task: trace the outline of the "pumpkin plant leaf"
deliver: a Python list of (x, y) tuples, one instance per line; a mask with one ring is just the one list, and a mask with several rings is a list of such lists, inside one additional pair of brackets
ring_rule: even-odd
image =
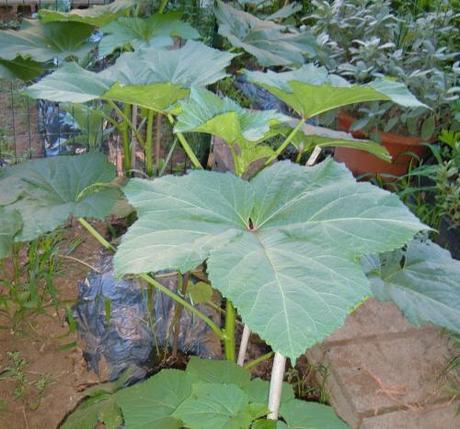
[(220, 360), (208, 360), (200, 359), (196, 357), (192, 357), (187, 366), (187, 373), (193, 382), (213, 383), (233, 384), (244, 389), (250, 384), (250, 373), (233, 362)]
[(147, 47), (165, 47), (172, 46), (175, 37), (179, 37), (183, 39), (198, 39), (201, 35), (189, 24), (180, 20), (182, 14), (179, 12), (169, 12), (164, 14), (155, 14), (148, 18), (130, 17), (121, 17), (105, 26), (100, 29), (105, 34), (98, 46), (99, 56), (103, 57), (112, 53), (115, 49), (126, 46), (129, 46), (135, 50)]
[(261, 66), (292, 65), (299, 65), (304, 63), (304, 56), (313, 57), (316, 53), (317, 47), (315, 38), (309, 32), (301, 32), (275, 23), (269, 20), (262, 20), (246, 12), (237, 9), (218, 0), (214, 11), (219, 24), (218, 32), (230, 42), (234, 47), (241, 48), (255, 57)]
[(404, 84), (387, 79), (377, 80), (365, 85), (351, 85), (345, 79), (333, 74), (329, 74), (326, 68), (316, 66), (312, 64), (307, 64), (296, 70), (278, 73), (272, 71), (262, 72), (246, 72), (249, 80), (264, 88), (283, 101), (304, 118), (309, 118), (339, 107), (362, 102), (377, 101), (391, 101), (404, 107), (427, 107), (412, 95)]
[(143, 382), (117, 392), (114, 396), (116, 401), (122, 409), (126, 427), (132, 429), (151, 428), (174, 429), (179, 429), (183, 426), (181, 420), (175, 416), (176, 409), (192, 394), (192, 387), (190, 378), (185, 372), (172, 369), (163, 370), (158, 374)]
[(101, 184), (108, 184), (115, 179), (115, 168), (107, 162), (103, 154), (95, 152), (77, 156), (63, 156), (32, 160), (17, 166), (9, 167), (6, 171), (6, 179), (0, 180), (0, 187), (3, 181), (14, 178), (21, 183), (22, 192), (19, 199), (5, 207), (10, 212), (17, 210), (20, 214), (24, 223), (22, 230), (15, 237), (16, 241), (29, 241), (60, 226), (72, 215), (76, 217), (90, 217), (102, 219), (109, 214), (120, 195), (119, 191), (113, 187), (99, 186)]
[(16, 235), (20, 230), (22, 226), (22, 220), (20, 214), (16, 211), (8, 212), (5, 208), (0, 207), (0, 220), (1, 218), (0, 227), (0, 259), (4, 258), (10, 254), (14, 241)]
[(192, 395), (180, 405), (174, 414), (184, 422), (185, 426), (197, 429), (213, 429), (217, 428), (234, 429), (244, 429), (249, 428), (254, 416), (249, 405), (249, 399), (246, 393), (234, 384), (210, 384), (201, 383), (193, 385)]
[(237, 146), (238, 158), (240, 172), (245, 172), (251, 163), (262, 157), (270, 157), (274, 151), (268, 146), (258, 146), (269, 134), (273, 135), (272, 127), (288, 120), (286, 116), (274, 110), (256, 111), (243, 108), (239, 104), (228, 98), (221, 98), (206, 89), (192, 88), (189, 99), (181, 102), (181, 110), (175, 128), (175, 132), (200, 132), (209, 134), (219, 137), (232, 146)]
[[(302, 146), (305, 151), (312, 150), (315, 146), (324, 147), (344, 147), (361, 150), (365, 151), (372, 154), (377, 157), (386, 161), (391, 161), (391, 156), (385, 147), (378, 143), (372, 141), (360, 139), (355, 139), (351, 134), (305, 123), (302, 128), (302, 132), (297, 133), (291, 142), (298, 150)], [(282, 125), (279, 133), (287, 137), (293, 129)]]
[(394, 302), (411, 322), (417, 325), (432, 323), (457, 333), (460, 332), (460, 285), (458, 281), (460, 277), (460, 262), (452, 258), (449, 252), (431, 241), (412, 240), (405, 250), (400, 250), (380, 256), (380, 267), (369, 274), (374, 295), (381, 300), (390, 300)]
[(33, 60), (29, 58), (25, 58), (18, 56), (11, 60), (5, 60), (0, 58), (0, 79), (4, 79), (8, 80), (19, 79), (25, 81), (30, 81), (38, 76), (43, 73), (44, 67), (42, 63)]
[(325, 428), (330, 429), (349, 429), (349, 426), (336, 416), (333, 408), (329, 406), (317, 403), (303, 401), (295, 399), (281, 405), (280, 413), (286, 422), (288, 429), (321, 429)]
[(213, 286), (234, 303), (244, 322), (277, 351), (294, 360), (306, 350), (341, 326), (349, 312), (370, 294), (369, 284), (358, 261), (362, 255), (392, 250), (407, 242), (417, 232), (425, 228), (395, 196), (367, 183), (357, 183), (345, 167), (329, 159), (309, 169), (283, 161), (265, 169), (249, 182), (229, 174), (196, 170), (183, 177), (168, 176), (152, 181), (133, 178), (123, 190), (129, 201), (137, 209), (138, 219), (123, 238), (114, 259), (115, 270), (120, 274), (153, 272), (165, 269), (176, 269), (184, 273), (207, 259), (208, 274)]
[(99, 74), (84, 69), (76, 63), (67, 63), (51, 74), (45, 77), (38, 82), (30, 86), (25, 90), (26, 94), (33, 98), (38, 98), (56, 102), (83, 103), (100, 98), (104, 93), (108, 91), (113, 82), (111, 80), (102, 78)]
[[(71, 23), (83, 23), (95, 27), (100, 27), (113, 21), (126, 12), (126, 10), (136, 5), (137, 0), (115, 0), (114, 2), (104, 5), (96, 5), (86, 9), (73, 9), (68, 12), (64, 12), (55, 10), (41, 9), (39, 12), (39, 16), (44, 23), (52, 22)], [(68, 27), (73, 27), (68, 25)]]
[(24, 20), (19, 30), (5, 30), (0, 32), (0, 58), (5, 61), (14, 61), (21, 64), (21, 60), (18, 57), (22, 59), (22, 66), (24, 66), (24, 61), (28, 59), (38, 62), (46, 62), (56, 58), (61, 61), (69, 57), (74, 57), (81, 58), (88, 54), (93, 45), (88, 40), (93, 30), (91, 26), (77, 23), (71, 26), (64, 23), (54, 23), (44, 24), (37, 20)]
[(197, 304), (206, 303), (212, 300), (213, 292), (211, 285), (207, 283), (203, 282), (198, 282), (196, 283), (192, 283), (188, 285), (187, 291), (187, 295), (190, 297), (193, 304)]
[[(191, 86), (207, 86), (226, 76), (225, 68), (230, 62), (234, 55), (210, 48), (200, 42), (188, 41), (182, 49), (167, 50), (151, 48), (140, 49), (135, 52), (124, 53), (119, 57), (114, 65), (99, 73), (87, 71), (76, 64), (68, 64), (30, 87), (26, 91), (30, 96), (58, 102), (70, 102), (79, 103), (97, 99), (119, 101), (138, 105), (158, 111), (165, 111), (180, 99), (187, 95)], [(131, 66), (136, 63), (136, 67)]]

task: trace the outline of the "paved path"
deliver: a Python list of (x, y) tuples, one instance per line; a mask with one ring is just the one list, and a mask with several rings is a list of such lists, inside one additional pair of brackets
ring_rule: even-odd
[(354, 428), (359, 429), (460, 429), (460, 416), (455, 416), (460, 403), (453, 400), (449, 394), (443, 374), (449, 359), (455, 352), (452, 341), (438, 329), (428, 326), (421, 328), (414, 327), (405, 319), (395, 305), (388, 303), (382, 303), (370, 299), (348, 318), (346, 324), (324, 342), (307, 353), (308, 360), (315, 365), (321, 363), (329, 367), (329, 374), (325, 385), (331, 397), (331, 402), (338, 414)]

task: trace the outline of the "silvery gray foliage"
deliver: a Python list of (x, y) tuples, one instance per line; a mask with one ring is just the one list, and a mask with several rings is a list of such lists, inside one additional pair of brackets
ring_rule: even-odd
[(331, 3), (321, 0), (314, 0), (315, 12), (308, 19), (322, 49), (318, 59), (330, 69), (358, 83), (363, 83), (381, 76), (393, 77), (405, 83), (418, 98), (432, 108), (431, 113), (418, 108), (403, 112), (387, 103), (373, 103), (359, 108), (356, 112), (362, 119), (356, 124), (356, 128), (378, 129), (419, 135), (427, 141), (442, 128), (450, 126), (454, 120), (450, 104), (460, 98), (460, 76), (458, 44), (457, 30), (455, 26), (455, 14), (452, 10), (426, 13), (416, 18), (410, 16), (400, 17), (392, 10), (390, 1), (335, 0)]

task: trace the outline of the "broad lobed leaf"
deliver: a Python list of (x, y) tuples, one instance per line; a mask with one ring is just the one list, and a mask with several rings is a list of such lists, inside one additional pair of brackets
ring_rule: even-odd
[(59, 22), (44, 24), (37, 20), (32, 19), (30, 20), (24, 20), (20, 30), (6, 30), (0, 31), (0, 58), (6, 61), (10, 61), (23, 62), (27, 59), (37, 62), (45, 62), (50, 61), (56, 58), (60, 61), (72, 56), (73, 57), (81, 58), (89, 53), (92, 45), (88, 40), (93, 30), (89, 25), (76, 23), (71, 26)]
[(103, 5), (96, 5), (86, 9), (73, 9), (68, 12), (63, 12), (56, 10), (40, 9), (39, 14), (42, 21), (46, 23), (51, 22), (74, 23), (82, 23), (96, 27), (101, 27), (116, 19), (130, 8), (136, 5), (137, 0), (116, 0), (111, 3)]
[(417, 325), (432, 323), (454, 332), (460, 333), (460, 262), (452, 258), (449, 252), (431, 241), (412, 240), (408, 245), (406, 249), (383, 255), (377, 259), (377, 269), (372, 270), (369, 274), (374, 295), (381, 300), (390, 300), (394, 302), (411, 322)]
[[(35, 98), (40, 98), (58, 102), (68, 102), (81, 103), (96, 99), (101, 99), (125, 102), (135, 104), (158, 111), (166, 111), (173, 104), (188, 94), (190, 86), (204, 86), (209, 85), (226, 76), (224, 69), (230, 62), (234, 55), (210, 48), (200, 42), (188, 41), (185, 46), (179, 49), (167, 50), (152, 48), (141, 49), (135, 52), (122, 54), (114, 65), (99, 73), (90, 72), (73, 63), (66, 65), (27, 89), (26, 93)], [(136, 67), (131, 66), (135, 63)]]
[(390, 101), (405, 107), (427, 107), (412, 95), (404, 84), (387, 79), (378, 80), (365, 85), (351, 85), (341, 77), (331, 74), (323, 67), (319, 67), (312, 64), (307, 64), (296, 70), (278, 73), (270, 71), (265, 72), (246, 72), (249, 80), (266, 89), (286, 103), (304, 118), (309, 118), (333, 109), (356, 103), (374, 101)]
[(246, 12), (236, 9), (225, 3), (218, 1), (215, 10), (215, 14), (219, 24), (219, 34), (227, 38), (234, 47), (241, 48), (257, 58), (258, 62), (263, 66), (288, 65), (299, 65), (304, 63), (304, 56), (315, 56), (317, 45), (315, 39), (310, 33), (297, 31), (275, 23), (269, 20), (262, 20)]
[(147, 18), (129, 17), (121, 17), (105, 26), (100, 29), (105, 34), (100, 42), (98, 48), (99, 56), (103, 57), (112, 53), (116, 49), (129, 45), (135, 50), (148, 47), (165, 47), (172, 46), (174, 41), (172, 37), (179, 37), (183, 39), (198, 39), (201, 35), (189, 24), (180, 20), (182, 14), (179, 12), (169, 12), (162, 14), (155, 14)]
[(115, 177), (115, 168), (107, 162), (103, 154), (94, 152), (78, 156), (63, 156), (34, 160), (6, 169), (4, 178), (0, 180), (0, 188), (15, 182), (18, 190), (15, 194), (15, 199), (7, 202), (4, 206), (7, 213), (19, 212), (22, 219), (22, 230), (15, 235), (15, 241), (28, 241), (53, 230), (64, 223), (71, 215), (77, 217), (90, 217), (102, 219), (109, 214), (120, 195), (118, 190), (110, 187), (110, 183)]
[(167, 269), (190, 270), (206, 259), (212, 285), (234, 303), (245, 323), (276, 350), (294, 360), (306, 350), (341, 326), (349, 312), (371, 292), (358, 261), (362, 255), (387, 251), (402, 246), (418, 231), (425, 228), (394, 195), (366, 183), (357, 183), (346, 168), (329, 159), (314, 167), (306, 168), (286, 162), (280, 162), (262, 171), (249, 183), (232, 175), (206, 171), (192, 172), (182, 177), (165, 177), (152, 182), (140, 179), (131, 180), (124, 190), (130, 203), (137, 209), (138, 219), (123, 238), (115, 258), (115, 266), (118, 274), (139, 273)]

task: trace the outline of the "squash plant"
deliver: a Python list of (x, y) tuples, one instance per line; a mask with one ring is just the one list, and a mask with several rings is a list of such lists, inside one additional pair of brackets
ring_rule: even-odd
[[(293, 400), (288, 387), (281, 391), (286, 356), (293, 361), (344, 323), (345, 317), (372, 294), (366, 271), (380, 296), (387, 294), (411, 314), (415, 313), (386, 275), (387, 269), (374, 263), (373, 270), (363, 270), (360, 258), (401, 248), (419, 231), (426, 229), (395, 196), (368, 183), (357, 183), (348, 170), (329, 158), (314, 167), (303, 167), (287, 161), (271, 164), (290, 143), (317, 145), (358, 144), (344, 136), (331, 135), (316, 127), (305, 128), (305, 120), (337, 107), (372, 100), (387, 100), (409, 107), (424, 106), (399, 83), (384, 79), (358, 87), (311, 64), (286, 72), (247, 72), (248, 78), (286, 102), (298, 116), (296, 125), (291, 127), (291, 119), (275, 111), (259, 112), (243, 108), (233, 101), (216, 95), (203, 88), (226, 76), (225, 68), (235, 56), (190, 40), (180, 49), (157, 48), (147, 33), (142, 47), (130, 40), (135, 51), (122, 53), (113, 66), (97, 73), (70, 62), (27, 89), (30, 96), (61, 102), (84, 103), (97, 99), (109, 104), (117, 113), (122, 123), (109, 118), (124, 137), (125, 169), (130, 168), (129, 128), (149, 156), (152, 147), (151, 132), (144, 137), (130, 118), (132, 105), (146, 110), (149, 130), (155, 114), (166, 115), (196, 168), (202, 167), (183, 133), (205, 133), (222, 138), (232, 151), (236, 174), (194, 170), (182, 177), (166, 176), (155, 180), (131, 179), (122, 191), (139, 216), (122, 239), (113, 261), (119, 275), (136, 275), (205, 321), (224, 344), (227, 360), (235, 361), (235, 330), (236, 310), (247, 327), (261, 336), (276, 353), (269, 396), (266, 382), (248, 381), (250, 376), (231, 362), (214, 363), (192, 360), (186, 372), (167, 371), (142, 384), (116, 394), (108, 408), (93, 408), (96, 421), (111, 416), (115, 428), (121, 411), (128, 428), (161, 422), (161, 427), (226, 428), (310, 428), (322, 424), (324, 428), (343, 427), (329, 409)], [(0, 178), (0, 214), (8, 219), (0, 226), (0, 257), (6, 255), (13, 242), (30, 240), (57, 227), (74, 215), (107, 249), (115, 250), (83, 217), (103, 218), (111, 212), (120, 196), (114, 171), (101, 154), (91, 153), (76, 157), (61, 157), (30, 162), (6, 170)], [(190, 271), (204, 262), (212, 285), (226, 300), (226, 320), (222, 328), (183, 298), (154, 279), (154, 273), (161, 270)], [(110, 39), (120, 27), (134, 25), (149, 27), (147, 22), (123, 20), (112, 10), (109, 19), (99, 12), (43, 13), (42, 19), (105, 27), (106, 36), (113, 47), (126, 46), (126, 39)], [(451, 321), (427, 315), (426, 307), (417, 304), (417, 319), (457, 328)], [(262, 160), (266, 167), (249, 181), (241, 179), (254, 162)], [(270, 138), (281, 134), (285, 139), (276, 149), (267, 144)], [(384, 157), (389, 155), (369, 143), (370, 148)], [(453, 283), (445, 283), (452, 293), (458, 293)], [(419, 294), (431, 297), (429, 287)], [(408, 286), (402, 274), (400, 287)], [(92, 398), (87, 407), (100, 403)]]

